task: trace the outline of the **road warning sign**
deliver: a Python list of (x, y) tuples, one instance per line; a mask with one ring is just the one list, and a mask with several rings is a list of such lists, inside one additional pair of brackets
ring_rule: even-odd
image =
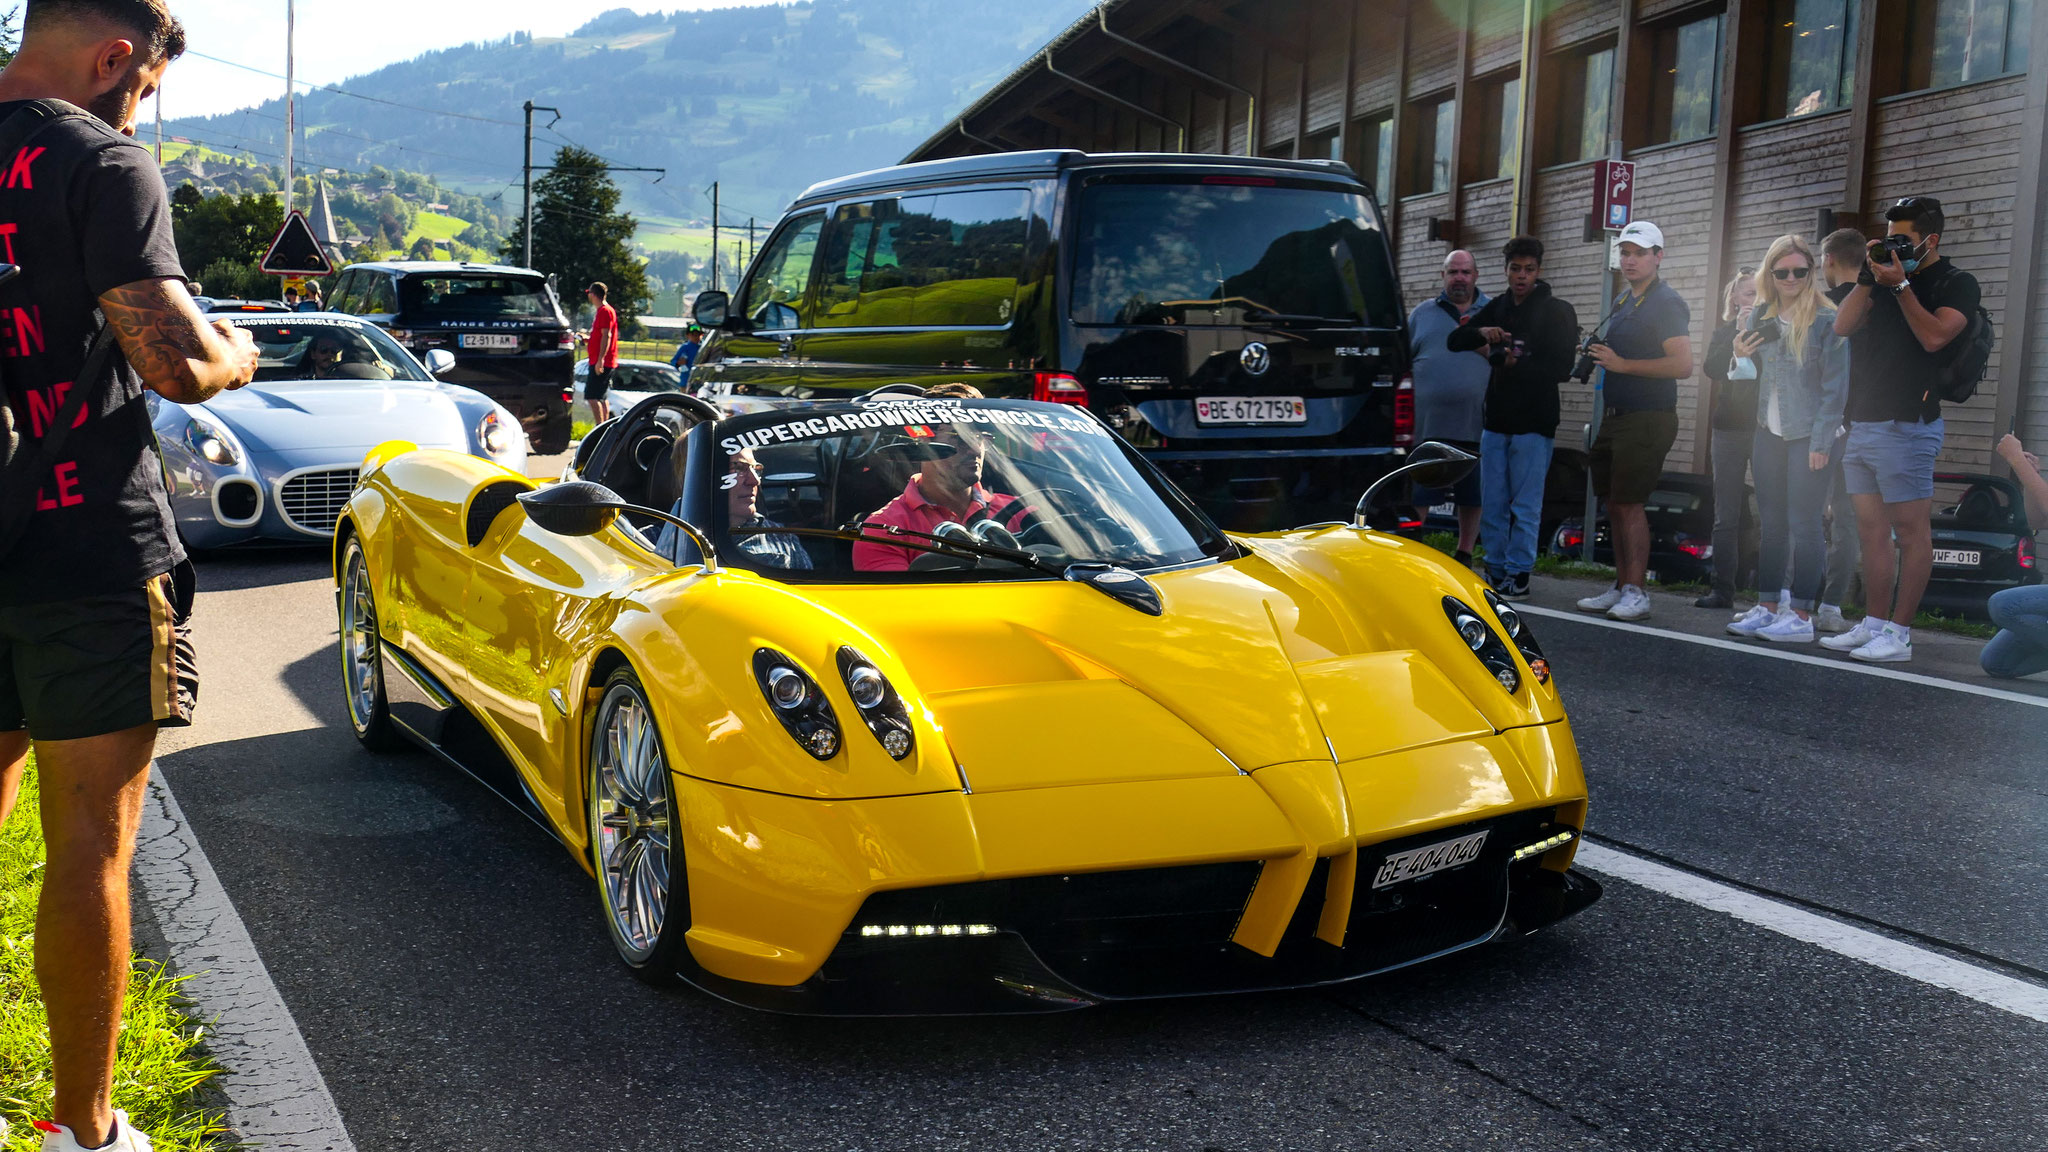
[(333, 267), (303, 214), (295, 209), (287, 218), (260, 264), (261, 270), (267, 274), (285, 276), (325, 276), (333, 273)]

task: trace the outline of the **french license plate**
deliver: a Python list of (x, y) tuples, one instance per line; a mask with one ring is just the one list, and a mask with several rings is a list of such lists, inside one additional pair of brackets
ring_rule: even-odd
[(1305, 402), (1302, 397), (1275, 396), (1271, 397), (1204, 397), (1194, 401), (1197, 425), (1260, 425), (1265, 424), (1298, 425), (1307, 423)]
[(512, 334), (465, 334), (460, 337), (460, 346), (466, 349), (514, 349), (518, 347), (519, 337)]
[(1405, 851), (1388, 856), (1377, 871), (1371, 885), (1375, 890), (1469, 863), (1478, 858), (1490, 830), (1483, 830), (1460, 838)]
[(1932, 553), (1933, 564), (1958, 567), (1978, 567), (1982, 559), (1982, 552), (1975, 550), (1947, 549), (1934, 549)]

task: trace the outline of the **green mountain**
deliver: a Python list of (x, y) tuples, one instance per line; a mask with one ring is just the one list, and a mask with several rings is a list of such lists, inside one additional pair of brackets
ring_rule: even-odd
[[(483, 199), (506, 221), (519, 213), (523, 101), (561, 109), (536, 115), (534, 163), (544, 166), (561, 143), (589, 147), (620, 167), (666, 168), (666, 175), (618, 172), (626, 207), (642, 220), (638, 244), (649, 254), (685, 254), (700, 262), (709, 247), (710, 183), (720, 181), (723, 224), (743, 234), (750, 216), (765, 230), (794, 193), (818, 179), (892, 163), (1087, 7), (1083, 0), (1024, 5), (1016, 0), (810, 0), (805, 3), (673, 13), (606, 12), (565, 38), (512, 37), (441, 50), (355, 78), (300, 99), (297, 160), (301, 176), (329, 168), (361, 173), (377, 167), (433, 174), (443, 185)], [(221, 152), (275, 165), (283, 153), (281, 100), (241, 111), (166, 123), (166, 133)]]

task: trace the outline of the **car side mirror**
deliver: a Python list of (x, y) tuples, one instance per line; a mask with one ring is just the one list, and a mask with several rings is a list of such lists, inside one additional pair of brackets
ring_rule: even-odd
[(1440, 441), (1428, 441), (1412, 450), (1406, 464), (1389, 472), (1371, 485), (1361, 497), (1356, 507), (1354, 524), (1362, 527), (1367, 525), (1367, 516), (1376, 494), (1397, 478), (1408, 475), (1416, 483), (1433, 488), (1448, 488), (1464, 478), (1479, 462), (1476, 455)]
[(552, 534), (573, 537), (592, 536), (611, 526), (624, 511), (674, 524), (697, 545), (702, 559), (699, 571), (706, 575), (715, 575), (720, 571), (712, 541), (701, 529), (670, 513), (631, 504), (605, 485), (580, 480), (566, 481), (521, 494), (516, 498), (533, 524)]
[(425, 367), (432, 376), (439, 377), (456, 367), (456, 357), (446, 349), (437, 348), (427, 351), (425, 358)]
[(693, 318), (707, 329), (722, 329), (730, 315), (730, 296), (724, 291), (708, 290), (698, 293), (693, 306)]

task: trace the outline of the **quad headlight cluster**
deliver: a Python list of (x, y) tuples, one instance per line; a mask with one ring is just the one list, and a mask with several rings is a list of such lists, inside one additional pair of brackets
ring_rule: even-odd
[(1511, 652), (1493, 628), (1489, 627), (1478, 611), (1454, 597), (1446, 596), (1442, 602), (1447, 615), (1461, 639), (1494, 677), (1504, 690), (1512, 694), (1520, 689), (1521, 675)]
[(1511, 641), (1520, 652), (1539, 684), (1549, 684), (1551, 672), (1547, 659), (1521, 614), (1489, 589), (1484, 596)]
[[(836, 713), (819, 684), (785, 654), (763, 647), (753, 655), (753, 666), (758, 682), (773, 712), (796, 742), (818, 760), (831, 760), (844, 743)], [(842, 646), (837, 653), (837, 664), (849, 696), (864, 723), (891, 758), (901, 761), (914, 750), (914, 737), (908, 711), (894, 687), (874, 664), (851, 646)]]

